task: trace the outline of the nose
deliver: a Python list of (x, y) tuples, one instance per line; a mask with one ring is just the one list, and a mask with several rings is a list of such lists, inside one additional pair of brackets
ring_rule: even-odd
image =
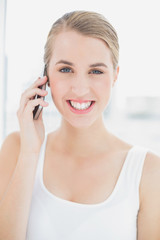
[(77, 77), (73, 79), (71, 87), (72, 92), (78, 96), (82, 96), (87, 94), (89, 91), (89, 86), (88, 79), (85, 77), (81, 75), (82, 76), (77, 76)]

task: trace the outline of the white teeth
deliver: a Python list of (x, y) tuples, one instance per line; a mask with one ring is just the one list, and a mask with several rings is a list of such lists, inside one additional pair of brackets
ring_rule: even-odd
[(75, 109), (82, 110), (89, 108), (92, 102), (91, 101), (84, 103), (81, 104), (73, 101), (70, 101), (70, 102), (73, 108), (74, 106)]

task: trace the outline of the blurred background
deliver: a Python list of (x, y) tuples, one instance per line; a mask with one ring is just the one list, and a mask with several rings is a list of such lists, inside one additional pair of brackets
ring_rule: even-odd
[[(119, 77), (113, 92), (112, 100), (109, 107), (104, 113), (104, 120), (107, 128), (119, 137), (132, 144), (139, 145), (149, 148), (160, 155), (160, 76), (159, 71), (160, 59), (160, 27), (159, 0), (120, 0), (101, 0), (97, 1), (85, 0), (77, 1), (69, 0), (65, 1), (41, 0), (13, 0), (0, 0), (0, 145), (8, 134), (19, 129), (18, 121), (16, 114), (22, 92), (34, 81), (39, 77), (43, 69), (43, 59), (44, 47), (48, 33), (54, 21), (66, 12), (77, 10), (83, 10), (96, 11), (104, 15), (114, 27), (118, 33), (120, 46), (120, 58), (119, 62), (120, 68), (120, 72)], [(53, 103), (49, 94), (46, 100), (50, 103), (48, 108), (44, 110), (44, 119), (46, 132), (56, 129), (59, 125), (60, 121), (60, 116)]]

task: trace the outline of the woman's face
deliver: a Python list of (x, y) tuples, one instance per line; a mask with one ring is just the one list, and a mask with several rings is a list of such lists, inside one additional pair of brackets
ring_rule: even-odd
[(118, 74), (118, 68), (114, 72), (110, 51), (105, 42), (99, 39), (82, 35), (72, 30), (72, 31), (61, 32), (56, 38), (53, 47), (53, 51), (49, 66), (48, 73), (52, 97), (55, 104), (62, 117), (75, 127), (88, 127), (101, 117), (104, 110), (108, 104), (111, 94), (113, 85), (117, 78)]

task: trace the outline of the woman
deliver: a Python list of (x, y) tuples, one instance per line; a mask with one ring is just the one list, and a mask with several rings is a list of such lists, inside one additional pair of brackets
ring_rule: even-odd
[[(146, 149), (128, 144), (115, 136), (106, 129), (103, 119), (103, 113), (109, 102), (114, 85), (117, 79), (119, 70), (118, 61), (118, 54), (119, 46), (116, 32), (110, 23), (101, 15), (93, 12), (75, 11), (64, 15), (54, 23), (50, 31), (45, 47), (44, 62), (46, 66), (47, 76), (40, 78), (22, 94), (20, 105), (17, 113), (21, 131), (10, 134), (5, 140), (1, 150), (0, 161), (0, 196), (1, 200), (0, 211), (0, 239), (11, 240), (41, 240), (62, 239), (73, 240), (78, 239), (95, 240), (99, 239), (126, 240), (160, 240), (160, 158)], [(47, 91), (37, 88), (48, 81), (53, 100), (62, 117), (60, 127), (55, 131), (45, 135), (42, 117), (42, 111), (37, 121), (33, 119), (33, 110), (39, 103), (43, 108), (49, 105), (42, 99), (33, 97), (37, 94), (43, 97), (47, 95)]]

